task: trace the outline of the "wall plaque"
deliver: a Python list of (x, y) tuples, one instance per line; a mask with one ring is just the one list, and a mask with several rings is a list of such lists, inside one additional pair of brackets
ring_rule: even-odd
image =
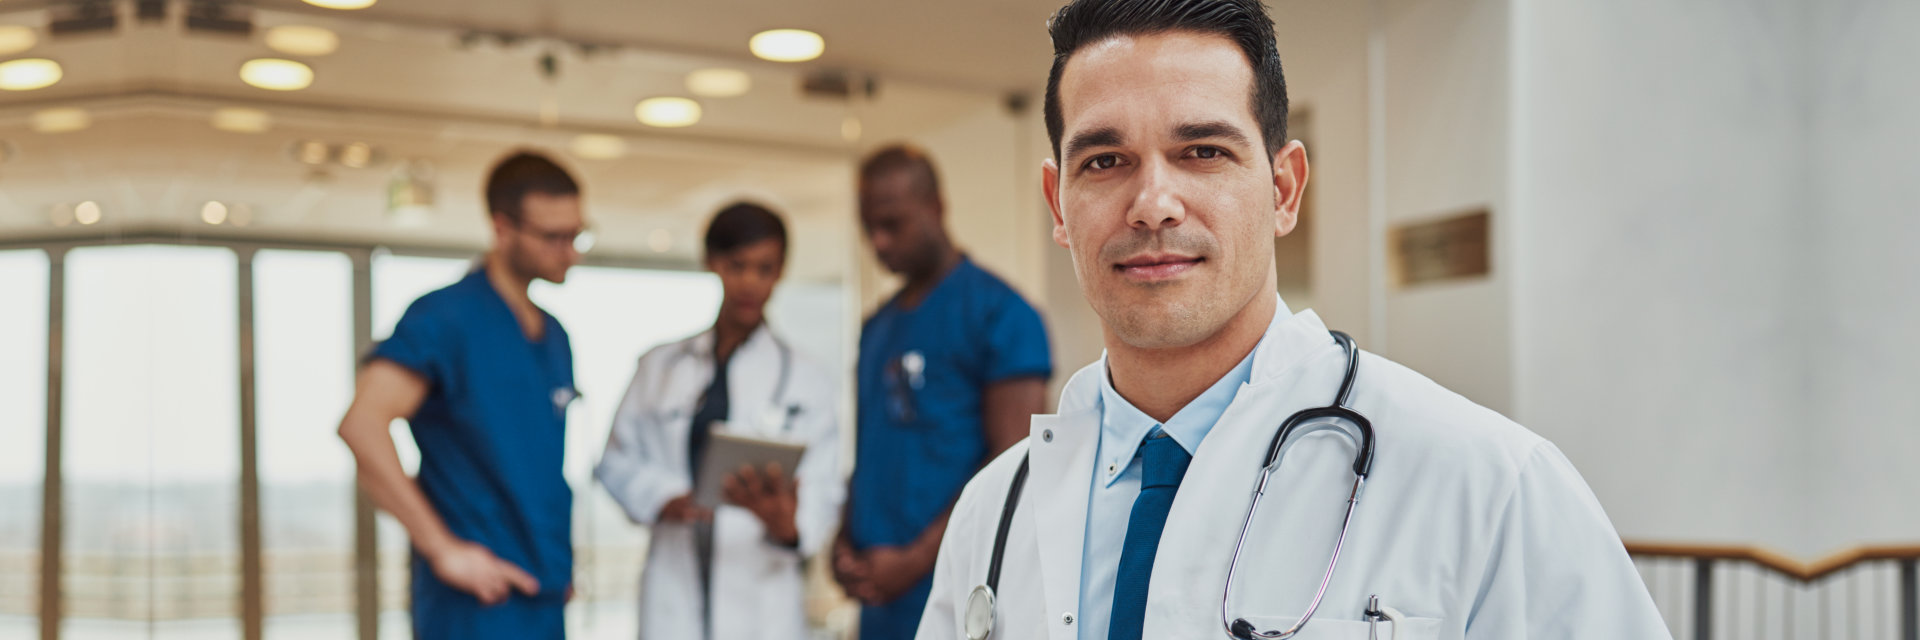
[(1490, 213), (1486, 208), (1468, 213), (1434, 220), (1398, 225), (1390, 231), (1388, 239), (1391, 267), (1396, 287), (1406, 287), (1442, 281), (1486, 277), (1490, 270)]

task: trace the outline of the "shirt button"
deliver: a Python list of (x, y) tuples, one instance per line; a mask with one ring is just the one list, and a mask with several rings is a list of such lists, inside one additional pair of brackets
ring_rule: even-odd
[(1072, 625), (1074, 621), (1074, 616), (1070, 613), (1064, 613), (1062, 617), (1062, 621), (1064, 625)]
[(1044, 442), (1051, 442), (1053, 438), (1053, 432), (1049, 429), (1043, 431), (1042, 437)]
[(1112, 476), (1116, 472), (1117, 468), (1117, 464), (1112, 464), (1110, 463), (1107, 469), (1107, 473)]

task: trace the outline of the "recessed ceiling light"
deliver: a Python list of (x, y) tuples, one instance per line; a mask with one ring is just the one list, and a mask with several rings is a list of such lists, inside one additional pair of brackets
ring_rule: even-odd
[(0, 89), (15, 91), (35, 90), (53, 85), (63, 78), (62, 66), (52, 60), (41, 58), (25, 58), (0, 63)]
[(297, 143), (294, 149), (294, 156), (297, 161), (309, 165), (320, 165), (326, 163), (332, 156), (332, 151), (326, 143), (318, 140), (308, 140)]
[(279, 91), (292, 91), (306, 88), (312, 83), (314, 76), (313, 71), (307, 65), (289, 60), (269, 58), (259, 58), (248, 61), (242, 65), (240, 72), (241, 79), (248, 84), (257, 88)]
[(686, 88), (692, 93), (698, 96), (716, 98), (735, 97), (747, 93), (751, 87), (751, 78), (746, 72), (734, 69), (722, 68), (709, 68), (693, 71), (687, 76), (685, 82)]
[(74, 215), (76, 221), (82, 225), (91, 225), (99, 222), (102, 218), (102, 211), (100, 205), (92, 201), (85, 201), (75, 206)]
[(203, 206), (201, 210), (201, 218), (204, 223), (211, 225), (219, 225), (225, 222), (228, 217), (228, 206), (218, 201), (208, 201)]
[(37, 44), (37, 37), (33, 29), (19, 25), (0, 25), (0, 56), (11, 55), (25, 51)]
[(753, 54), (763, 59), (780, 62), (801, 62), (817, 58), (824, 52), (824, 39), (814, 32), (797, 29), (775, 29), (758, 33), (750, 39), (749, 46)]
[(319, 27), (304, 25), (281, 25), (267, 29), (264, 35), (264, 42), (269, 48), (286, 55), (311, 57), (324, 56), (335, 52), (339, 45), (339, 37), (333, 31)]
[(574, 137), (570, 144), (570, 149), (573, 154), (582, 158), (598, 160), (608, 160), (620, 158), (624, 155), (627, 146), (625, 140), (617, 136), (604, 134), (582, 134)]
[(90, 114), (82, 108), (61, 107), (39, 110), (32, 115), (32, 127), (36, 132), (50, 134), (71, 132), (87, 129), (91, 123)]
[(374, 159), (374, 150), (369, 144), (362, 142), (355, 142), (342, 147), (339, 154), (339, 161), (341, 165), (356, 169), (365, 168), (371, 165)]
[(702, 115), (701, 104), (690, 99), (678, 97), (656, 97), (643, 100), (636, 106), (635, 112), (638, 120), (644, 124), (657, 127), (684, 127), (697, 123)]
[(375, 4), (376, 0), (305, 0), (308, 4), (325, 8), (345, 10), (351, 10), (367, 8)]
[(211, 123), (214, 128), (224, 131), (240, 133), (263, 133), (271, 128), (271, 116), (267, 112), (257, 109), (241, 107), (223, 107), (215, 110), (211, 117)]

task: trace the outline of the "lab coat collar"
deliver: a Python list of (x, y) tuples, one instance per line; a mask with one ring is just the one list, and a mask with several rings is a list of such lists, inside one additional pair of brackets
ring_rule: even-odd
[[(1300, 363), (1317, 348), (1332, 340), (1326, 327), (1314, 311), (1310, 310), (1289, 314), (1284, 300), (1278, 300), (1274, 317), (1252, 355), (1253, 361), (1249, 384), (1255, 384), (1282, 375)], [(1101, 388), (1107, 369), (1107, 356), (1104, 351), (1099, 360), (1075, 373), (1063, 388), (1059, 402), (1059, 416), (1089, 411), (1094, 413), (1096, 430), (1101, 398)]]
[[(715, 343), (718, 334), (710, 327), (685, 342), (685, 348), (689, 350), (693, 356), (704, 362), (711, 364), (714, 358)], [(767, 323), (763, 321), (736, 350), (735, 357), (744, 352), (760, 348), (764, 342), (770, 344), (778, 341), (778, 337), (774, 335)]]

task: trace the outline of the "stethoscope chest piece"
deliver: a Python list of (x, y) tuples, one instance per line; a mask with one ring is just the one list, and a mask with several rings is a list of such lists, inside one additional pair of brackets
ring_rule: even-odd
[(968, 640), (986, 640), (991, 634), (995, 619), (995, 596), (993, 590), (985, 585), (978, 585), (971, 592), (968, 598), (964, 621), (964, 631)]

